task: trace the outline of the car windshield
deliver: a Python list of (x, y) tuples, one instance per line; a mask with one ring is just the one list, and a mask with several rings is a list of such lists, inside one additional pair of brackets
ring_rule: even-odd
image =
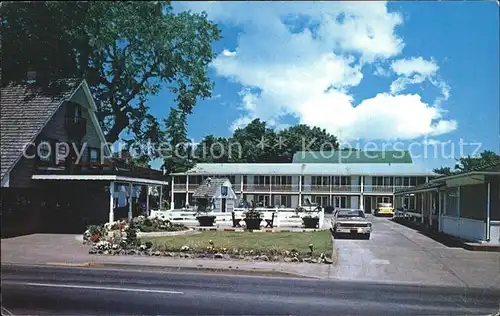
[(337, 214), (337, 217), (340, 218), (346, 218), (361, 217), (365, 217), (364, 214), (365, 213), (361, 210), (339, 210)]

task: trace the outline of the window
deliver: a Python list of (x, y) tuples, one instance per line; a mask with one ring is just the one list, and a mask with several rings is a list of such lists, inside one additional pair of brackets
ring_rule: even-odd
[(54, 164), (55, 162), (55, 141), (53, 140), (41, 140), (37, 147), (37, 156), (38, 160), (47, 164)]
[(321, 185), (328, 186), (329, 184), (329, 177), (316, 176), (312, 176), (312, 184), (315, 185)]
[(410, 177), (410, 186), (416, 186), (416, 177)]
[(373, 177), (373, 185), (379, 186), (383, 186), (383, 177), (376, 176), (378, 177)]
[(280, 205), (278, 206), (284, 206), (288, 208), (292, 207), (291, 206), (291, 195), (281, 195), (280, 201)]
[(269, 185), (270, 180), (268, 176), (255, 176), (254, 179), (254, 184), (257, 185)]
[(68, 120), (72, 122), (77, 123), (80, 117), (81, 119), (82, 115), (82, 109), (80, 105), (72, 102), (68, 102), (67, 105), (66, 116), (68, 119)]
[(398, 186), (402, 186), (402, 182), (403, 182), (401, 177), (396, 177), (395, 180), (395, 185)]
[(99, 150), (96, 148), (89, 147), (89, 157), (88, 161), (91, 163), (98, 163), (99, 161)]
[(410, 181), (409, 177), (404, 177), (403, 180), (403, 186), (407, 186), (406, 187), (410, 185)]
[(348, 185), (350, 182), (350, 177), (344, 176), (336, 176), (334, 177), (333, 178), (333, 184), (338, 186), (339, 185)]
[(456, 188), (447, 188), (445, 191), (446, 207), (444, 210), (444, 215), (448, 216), (457, 217), (459, 216), (459, 210), (460, 194), (459, 187), (454, 187)]
[(383, 182), (384, 180), (384, 186), (392, 186), (393, 184), (393, 177), (384, 177)]
[(291, 176), (272, 176), (273, 184), (278, 185), (291, 185)]

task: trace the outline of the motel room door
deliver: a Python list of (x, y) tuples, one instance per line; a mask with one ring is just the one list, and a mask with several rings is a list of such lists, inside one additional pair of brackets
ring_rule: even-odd
[(364, 212), (367, 213), (372, 213), (372, 197), (369, 196), (365, 196), (364, 199)]
[(337, 208), (346, 208), (347, 206), (347, 197), (345, 196), (334, 196), (334, 207)]

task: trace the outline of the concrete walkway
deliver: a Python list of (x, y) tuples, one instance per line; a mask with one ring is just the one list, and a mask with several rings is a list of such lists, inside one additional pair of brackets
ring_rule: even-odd
[(322, 279), (398, 283), (410, 283), (424, 285), (463, 286), (467, 287), (500, 288), (500, 253), (473, 252), (458, 248), (449, 248), (407, 227), (394, 223), (387, 219), (373, 219), (374, 231), (370, 240), (335, 240), (334, 246), (338, 251), (338, 261), (335, 265), (299, 263), (232, 261), (217, 259), (186, 259), (166, 257), (88, 255), (88, 248), (82, 245), (81, 236), (67, 235), (37, 234), (1, 240), (2, 264), (49, 264), (84, 265), (90, 263), (98, 265), (124, 265), (165, 267), (183, 269), (223, 269), (272, 272), (271, 271)]

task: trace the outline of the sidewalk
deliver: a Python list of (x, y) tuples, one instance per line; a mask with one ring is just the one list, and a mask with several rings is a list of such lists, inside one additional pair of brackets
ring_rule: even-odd
[(400, 218), (401, 219), (395, 219), (394, 222), (405, 226), (418, 231), (430, 238), (445, 245), (453, 247), (460, 247), (472, 251), (495, 252), (500, 252), (500, 245), (490, 244), (484, 244), (472, 242), (467, 241), (444, 233), (431, 230), (430, 228), (418, 222), (414, 222)]
[[(67, 235), (37, 234), (1, 240), (2, 264), (35, 265), (88, 266), (117, 268), (117, 266), (141, 269), (161, 269), (174, 271), (198, 270), (199, 272), (222, 271), (234, 274), (250, 273), (254, 274), (284, 276), (306, 277), (318, 279), (399, 284), (416, 284), (424, 286), (448, 286), (490, 288), (500, 288), (500, 255), (496, 253), (472, 252), (459, 248), (448, 248), (411, 229), (393, 223), (393, 229), (400, 232), (405, 238), (405, 245), (413, 245), (418, 251), (414, 252), (389, 245), (380, 245), (373, 241), (339, 240), (336, 248), (343, 247), (335, 264), (320, 264), (230, 260), (218, 259), (189, 259), (168, 257), (89, 255), (87, 247), (82, 245), (81, 236)], [(380, 259), (392, 253), (389, 249), (394, 249), (398, 255), (390, 257), (391, 264), (386, 264)], [(404, 253), (413, 254), (405, 257)]]
[(241, 261), (218, 259), (188, 259), (168, 257), (92, 255), (88, 254), (88, 247), (83, 246), (79, 240), (80, 236), (72, 235), (38, 234), (6, 239), (2, 239), (1, 250), (2, 264), (41, 265), (95, 266), (118, 265), (145, 266), (183, 270), (187, 269), (208, 270), (233, 270), (267, 274), (273, 273), (322, 279), (328, 279), (331, 274), (331, 265), (323, 264)]

